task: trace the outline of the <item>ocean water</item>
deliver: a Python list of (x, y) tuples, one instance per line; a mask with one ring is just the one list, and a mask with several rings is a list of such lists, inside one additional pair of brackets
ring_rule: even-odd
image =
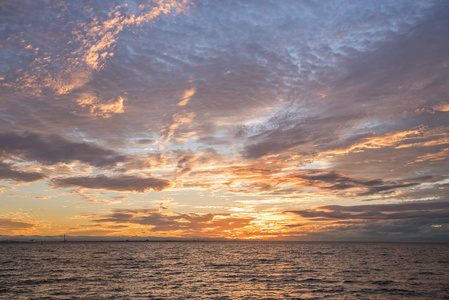
[(65, 243), (0, 243), (0, 299), (304, 299), (449, 299), (449, 244), (336, 243), (305, 242), (69, 242)]

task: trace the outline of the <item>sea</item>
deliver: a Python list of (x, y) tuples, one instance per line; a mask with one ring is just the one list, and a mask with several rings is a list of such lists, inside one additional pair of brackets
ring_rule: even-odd
[(38, 243), (0, 243), (0, 299), (449, 299), (449, 244), (374, 243), (306, 242), (65, 242)]

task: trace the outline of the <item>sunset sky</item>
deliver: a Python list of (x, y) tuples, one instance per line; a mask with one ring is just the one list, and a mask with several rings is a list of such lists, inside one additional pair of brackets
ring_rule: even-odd
[(4, 237), (20, 235), (116, 236), (280, 239), (284, 240), (449, 241), (449, 1), (298, 1), (294, 0), (188, 1), (43, 1), (1, 0), (0, 8), (0, 235)]

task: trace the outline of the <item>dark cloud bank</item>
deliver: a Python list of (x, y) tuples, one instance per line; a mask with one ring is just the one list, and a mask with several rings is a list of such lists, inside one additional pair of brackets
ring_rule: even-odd
[(55, 186), (62, 187), (78, 187), (92, 189), (99, 189), (123, 192), (144, 192), (152, 189), (156, 191), (160, 191), (170, 186), (170, 182), (166, 180), (151, 178), (147, 178), (125, 175), (113, 177), (102, 176), (90, 177), (80, 177), (58, 178), (52, 180), (52, 182)]
[(57, 135), (51, 135), (47, 136), (28, 132), (23, 134), (11, 133), (0, 133), (0, 150), (4, 154), (20, 156), (29, 161), (36, 161), (45, 164), (55, 164), (61, 162), (66, 163), (74, 161), (80, 161), (98, 167), (109, 166), (125, 160), (125, 156), (119, 155), (114, 151), (102, 148), (93, 144), (76, 142), (70, 141)]
[(327, 205), (321, 206), (311, 209), (292, 211), (286, 212), (298, 215), (303, 219), (310, 221), (319, 221), (329, 225), (318, 232), (309, 234), (311, 239), (347, 240), (384, 241), (403, 241), (412, 242), (417, 241), (440, 242), (448, 242), (449, 226), (449, 202), (447, 198), (442, 201), (425, 201), (407, 202), (392, 204), (364, 205), (347, 206), (333, 205)]

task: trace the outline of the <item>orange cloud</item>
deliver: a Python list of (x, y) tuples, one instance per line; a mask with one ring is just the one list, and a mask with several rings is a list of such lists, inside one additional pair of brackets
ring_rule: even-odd
[(126, 26), (137, 26), (143, 23), (147, 23), (153, 20), (163, 14), (169, 14), (173, 13), (177, 14), (186, 12), (189, 6), (189, 2), (185, 1), (159, 0), (155, 6), (143, 5), (138, 6), (141, 11), (149, 8), (149, 11), (144, 12), (137, 16), (128, 12), (127, 16), (120, 11), (128, 6), (126, 4), (117, 6), (114, 11), (109, 14), (111, 18), (101, 22), (94, 20), (92, 24), (85, 25), (90, 28), (87, 34), (82, 40), (84, 44), (83, 48), (80, 52), (85, 50), (84, 59), (88, 66), (95, 70), (99, 70), (107, 57), (115, 55), (112, 51), (112, 45), (116, 42), (117, 36)]
[[(12, 84), (8, 85), (26, 94), (34, 96), (40, 96), (44, 88), (52, 88), (57, 94), (64, 95), (82, 87), (90, 81), (94, 72), (102, 69), (108, 57), (114, 57), (113, 49), (119, 35), (126, 27), (135, 26), (150, 22), (162, 15), (186, 13), (191, 5), (189, 1), (159, 0), (153, 4), (141, 5), (141, 12), (138, 16), (130, 12), (126, 4), (116, 6), (114, 10), (109, 13), (107, 19), (103, 20), (95, 18), (89, 23), (78, 23), (76, 28), (72, 30), (73, 39), (70, 43), (81, 45), (62, 60), (59, 53), (38, 57), (32, 62), (30, 71), (23, 74)], [(53, 71), (51, 66), (52, 62), (63, 65), (59, 71)], [(25, 49), (30, 50), (29, 45), (25, 45)], [(37, 47), (34, 52), (40, 53)], [(63, 52), (67, 49), (57, 49)], [(27, 42), (22, 39), (22, 43)]]
[[(177, 132), (177, 130), (181, 128), (182, 125), (188, 125), (185, 127), (189, 128), (192, 123), (192, 122), (196, 115), (196, 113), (192, 112), (190, 113), (176, 113), (172, 115), (171, 120), (172, 122), (166, 127), (162, 129), (161, 134), (161, 138), (159, 138), (167, 143), (174, 137)], [(188, 134), (183, 137), (187, 137), (195, 133), (188, 130)], [(182, 140), (182, 136), (176, 138)]]
[(200, 214), (190, 213), (186, 214), (163, 211), (155, 209), (115, 209), (111, 214), (105, 215), (93, 220), (92, 223), (108, 226), (108, 224), (116, 224), (129, 226), (133, 230), (146, 229), (146, 233), (156, 232), (160, 235), (179, 237), (240, 237), (245, 234), (246, 228), (251, 226), (251, 222), (255, 219), (254, 217), (230, 215), (228, 214), (214, 214), (210, 213), (204, 214)]
[(110, 101), (106, 103), (102, 103), (97, 97), (87, 94), (85, 94), (76, 101), (80, 106), (89, 108), (91, 114), (95, 116), (99, 116), (103, 118), (110, 118), (113, 114), (117, 114), (124, 113), (124, 103), (125, 99), (119, 96), (116, 101)]
[(187, 105), (191, 97), (195, 95), (196, 89), (194, 88), (192, 88), (185, 91), (182, 99), (178, 104), (178, 106), (184, 107), (183, 106)]
[(445, 148), (438, 152), (434, 153), (430, 153), (417, 157), (414, 161), (409, 163), (410, 164), (425, 162), (429, 161), (431, 162), (447, 160), (449, 159), (449, 148)]

